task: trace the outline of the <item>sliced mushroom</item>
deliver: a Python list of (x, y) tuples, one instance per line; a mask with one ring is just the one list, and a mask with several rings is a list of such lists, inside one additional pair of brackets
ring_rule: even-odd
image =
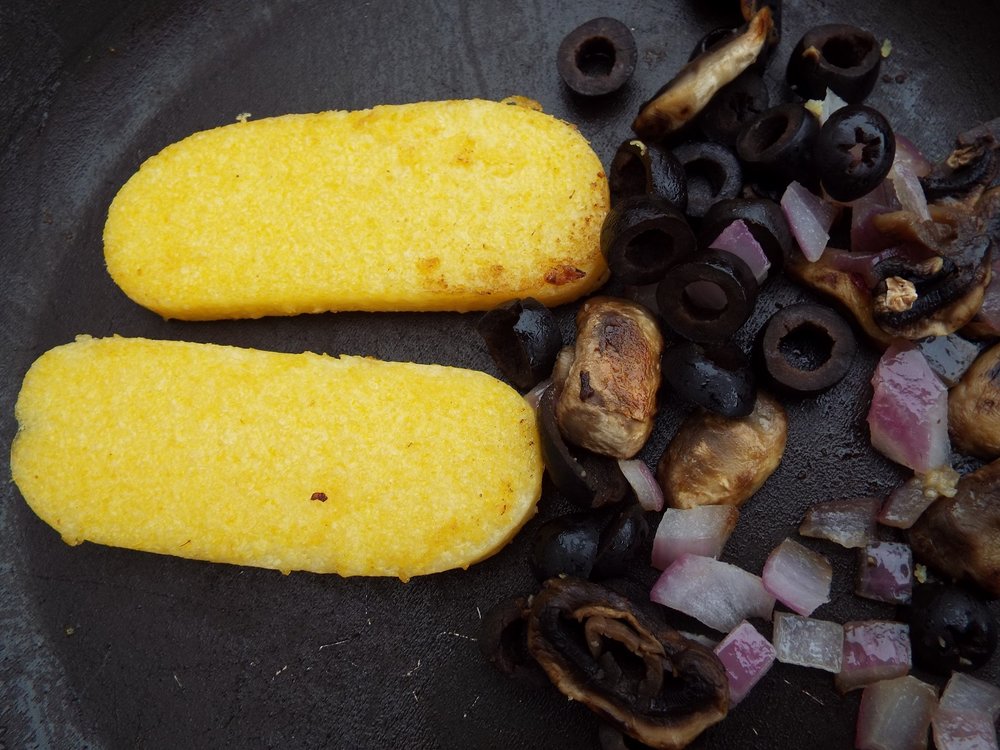
[(765, 5), (756, 12), (745, 31), (697, 57), (683, 68), (678, 75), (657, 92), (651, 99), (642, 105), (631, 127), (642, 138), (652, 140), (661, 139), (679, 130), (697, 116), (719, 90), (732, 81), (754, 63), (765, 46), (773, 26), (772, 9)]
[(779, 465), (787, 439), (787, 416), (781, 404), (771, 396), (759, 391), (754, 410), (746, 417), (733, 419), (702, 410), (696, 411), (684, 421), (660, 460), (656, 473), (667, 503), (674, 508), (688, 508), (714, 504), (740, 506), (756, 492)]
[(1000, 458), (1000, 343), (980, 355), (958, 383), (949, 393), (949, 430), (954, 447), (964, 453), (987, 459)]
[(729, 703), (729, 687), (725, 669), (712, 651), (683, 637), (678, 632), (646, 616), (626, 599), (604, 587), (572, 577), (550, 579), (534, 598), (528, 622), (528, 649), (553, 683), (564, 695), (587, 706), (615, 728), (651, 747), (673, 750), (685, 747), (705, 729), (726, 717)]
[(663, 338), (653, 315), (645, 307), (626, 300), (607, 297), (594, 297), (583, 304), (577, 315), (577, 338), (572, 362), (563, 380), (562, 365), (557, 365), (560, 386), (555, 406), (556, 419), (563, 435), (571, 442), (597, 453), (618, 458), (630, 458), (639, 451), (651, 433), (656, 410), (656, 396), (660, 383), (660, 359), (663, 347)]
[(923, 513), (910, 531), (909, 540), (916, 559), (956, 579), (973, 582), (994, 598), (1000, 597), (1000, 461), (995, 461), (959, 479), (955, 497), (940, 498)]

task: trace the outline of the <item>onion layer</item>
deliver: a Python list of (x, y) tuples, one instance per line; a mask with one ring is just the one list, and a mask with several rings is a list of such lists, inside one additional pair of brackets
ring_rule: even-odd
[(734, 706), (740, 702), (770, 669), (775, 659), (775, 648), (749, 623), (744, 621), (729, 633), (715, 649), (716, 653), (726, 670), (730, 688), (730, 707)]

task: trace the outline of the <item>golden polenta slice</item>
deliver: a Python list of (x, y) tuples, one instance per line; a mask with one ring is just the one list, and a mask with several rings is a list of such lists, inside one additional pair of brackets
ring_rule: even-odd
[(598, 157), (573, 126), (519, 103), (462, 100), (381, 106), (362, 111), (293, 115), (237, 123), (192, 135), (147, 160), (112, 201), (104, 233), (105, 259), (112, 278), (132, 300), (166, 317), (195, 320), (338, 311), (484, 310), (514, 298), (532, 296), (551, 306), (570, 301), (600, 286), (609, 274), (599, 246), (599, 234), (609, 203), (607, 181)]
[(31, 508), (71, 544), (87, 541), (197, 559), (278, 569), (365, 575), (411, 576), (468, 566), (498, 551), (533, 514), (540, 491), (542, 468), (534, 412), (514, 390), (482, 372), (356, 357), (274, 353), (214, 345), (140, 339), (80, 337), (41, 356), (27, 373), (15, 408), (19, 429), (12, 448), (12, 476)]

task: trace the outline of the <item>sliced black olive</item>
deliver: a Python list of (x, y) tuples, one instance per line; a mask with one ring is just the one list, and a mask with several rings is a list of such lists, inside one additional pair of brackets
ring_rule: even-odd
[(727, 417), (744, 417), (752, 411), (756, 397), (756, 390), (749, 360), (739, 348), (732, 344), (701, 345), (693, 342), (681, 342), (670, 347), (664, 352), (663, 361), (664, 378), (674, 391), (686, 400)]
[(586, 579), (590, 577), (597, 557), (602, 531), (607, 521), (607, 517), (591, 512), (579, 512), (553, 518), (540, 526), (533, 539), (528, 559), (531, 570), (539, 582), (561, 574), (570, 575)]
[(938, 674), (947, 675), (954, 671), (970, 671), (983, 666), (991, 657), (997, 646), (997, 625), (985, 603), (960, 588), (936, 584), (926, 584), (915, 587), (909, 612), (910, 634), (914, 661), (921, 667)]
[(641, 505), (631, 504), (620, 511), (607, 523), (602, 531), (598, 548), (592, 571), (592, 577), (597, 580), (625, 575), (638, 556), (649, 536), (649, 526)]
[(560, 75), (568, 87), (577, 94), (590, 97), (606, 95), (618, 90), (631, 78), (636, 65), (637, 53), (634, 37), (626, 25), (614, 18), (600, 17), (586, 22), (569, 33), (560, 44), (557, 57), (557, 67)]
[(497, 603), (484, 614), (481, 622), (478, 643), (482, 655), (500, 672), (511, 677), (525, 677), (536, 683), (544, 682), (546, 678), (527, 648), (527, 619), (530, 612), (530, 598), (526, 596), (517, 596)]
[(660, 313), (666, 323), (678, 334), (690, 340), (703, 343), (724, 341), (739, 329), (748, 319), (756, 300), (758, 287), (752, 272), (745, 262), (730, 253), (722, 251), (706, 251), (695, 260), (677, 265), (658, 287), (657, 297)]
[(767, 87), (762, 77), (756, 70), (750, 69), (720, 90), (707, 105), (699, 116), (698, 121), (699, 126), (707, 138), (731, 148), (735, 146), (740, 132), (747, 123), (768, 109), (770, 100)]
[(850, 104), (861, 102), (870, 94), (878, 78), (881, 62), (881, 45), (870, 31), (853, 26), (842, 24), (828, 24), (815, 27), (806, 32), (793, 50), (786, 72), (787, 81), (794, 91), (806, 99), (823, 99), (827, 87)]
[(813, 161), (816, 144), (820, 129), (817, 119), (799, 103), (785, 103), (769, 109), (747, 123), (736, 139), (736, 148), (750, 175), (763, 182), (783, 187), (794, 180), (808, 186), (816, 185)]
[(492, 358), (504, 375), (519, 389), (528, 390), (548, 376), (551, 371), (562, 342), (559, 326), (552, 312), (532, 297), (507, 302), (484, 314), (477, 326), (477, 330), (485, 341)]
[(993, 148), (985, 143), (976, 143), (966, 146), (960, 146), (943, 161), (932, 168), (931, 172), (920, 180), (927, 200), (933, 200), (966, 194), (975, 188), (988, 186), (994, 178), (1000, 163)]
[(742, 171), (739, 161), (734, 153), (721, 144), (709, 142), (690, 142), (677, 147), (673, 150), (674, 156), (679, 160), (685, 171), (688, 196), (687, 215), (694, 217), (702, 217), (716, 201), (737, 196), (742, 186)]
[(708, 212), (703, 220), (699, 237), (700, 245), (707, 247), (734, 221), (739, 220), (743, 221), (766, 254), (774, 269), (780, 269), (783, 265), (786, 257), (791, 255), (795, 247), (795, 242), (784, 214), (779, 204), (773, 200), (762, 198), (749, 199), (745, 198), (735, 198), (717, 202)]
[(879, 185), (891, 168), (895, 153), (895, 137), (887, 119), (878, 111), (864, 105), (848, 105), (834, 112), (822, 127), (816, 142), (815, 161), (823, 187), (830, 196), (839, 201), (847, 202), (862, 197)]
[(572, 502), (584, 508), (597, 507), (621, 501), (629, 492), (629, 485), (616, 460), (579, 448), (571, 450), (563, 438), (556, 420), (554, 406), (554, 388), (549, 387), (543, 393), (539, 401), (538, 412), (540, 441), (543, 460), (550, 477), (558, 490)]
[(710, 649), (683, 638), (677, 631), (650, 618), (628, 600), (605, 587), (578, 579), (567, 577), (548, 580), (533, 601), (528, 627), (528, 645), (532, 655), (562, 693), (592, 710), (617, 729), (653, 747), (684, 748), (705, 729), (721, 720), (729, 709), (729, 687), (724, 667)]
[(612, 273), (625, 284), (639, 285), (655, 282), (662, 278), (667, 270), (692, 254), (697, 246), (695, 236), (683, 214), (665, 199), (648, 194), (627, 198), (607, 214), (601, 232), (601, 247)]
[(856, 340), (850, 327), (839, 315), (829, 308), (811, 303), (802, 303), (787, 306), (775, 313), (764, 327), (760, 342), (763, 363), (769, 377), (781, 388), (795, 393), (812, 394), (828, 389), (840, 381), (851, 367), (857, 350)]

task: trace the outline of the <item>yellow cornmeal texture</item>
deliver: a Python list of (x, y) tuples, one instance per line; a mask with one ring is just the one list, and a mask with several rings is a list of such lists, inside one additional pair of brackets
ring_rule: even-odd
[(603, 284), (609, 274), (599, 246), (600, 228), (609, 206), (607, 182), (599, 159), (575, 127), (526, 106), (477, 99), (382, 106), (363, 111), (292, 115), (234, 124), (192, 135), (148, 159), (113, 199), (104, 232), (105, 258), (110, 275), (131, 299), (167, 318), (198, 319), (254, 317), (343, 310), (483, 310), (514, 298), (532, 296), (551, 306), (571, 301)]
[(88, 541), (202, 560), (258, 566), (272, 569), (409, 577), (469, 565), (494, 553), (534, 514), (543, 472), (533, 411), (515, 391), (484, 373), (438, 366), (308, 354), (282, 354), (212, 345), (139, 339), (82, 337), (41, 356), (27, 373), (15, 409), (20, 428), (12, 447), (12, 476), (31, 508), (71, 544)]

